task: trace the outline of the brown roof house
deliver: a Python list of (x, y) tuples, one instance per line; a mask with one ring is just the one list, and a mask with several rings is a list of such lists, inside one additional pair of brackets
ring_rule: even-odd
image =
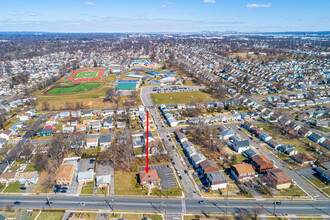
[(231, 174), (236, 181), (238, 181), (245, 182), (250, 180), (254, 178), (255, 174), (255, 172), (253, 168), (250, 164), (244, 163), (242, 164), (232, 165), (231, 170)]
[(14, 172), (10, 172), (2, 173), (0, 176), (0, 182), (3, 183), (9, 182), (10, 183), (16, 182), (18, 179), (19, 173), (15, 171)]
[(317, 160), (308, 154), (306, 153), (299, 153), (301, 154), (297, 154), (291, 157), (294, 159), (294, 160), (303, 165), (310, 163), (313, 163)]
[(56, 176), (56, 184), (59, 185), (71, 185), (74, 174), (74, 166), (73, 164), (69, 164), (67, 165), (61, 165), (59, 168), (58, 172)]
[(157, 185), (159, 182), (159, 178), (156, 170), (149, 170), (149, 171), (147, 174), (145, 170), (139, 172), (140, 185), (146, 186), (153, 185)]
[(257, 171), (261, 173), (265, 172), (268, 169), (272, 169), (274, 166), (272, 162), (263, 155), (256, 155), (251, 158), (253, 163), (255, 166)]
[(203, 175), (207, 175), (205, 174), (216, 171), (219, 171), (219, 169), (217, 165), (214, 161), (210, 160), (205, 160), (200, 163), (199, 162), (200, 171)]
[(289, 188), (292, 182), (292, 178), (288, 176), (285, 172), (278, 168), (274, 169), (267, 170), (266, 180), (270, 187), (277, 189), (285, 189)]

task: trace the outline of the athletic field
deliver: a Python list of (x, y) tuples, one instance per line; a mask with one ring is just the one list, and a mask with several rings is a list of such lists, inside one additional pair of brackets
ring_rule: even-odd
[(46, 95), (62, 95), (80, 93), (87, 92), (101, 87), (102, 85), (103, 87), (103, 83), (59, 83), (52, 87), (43, 94)]
[(99, 69), (86, 69), (82, 70), (78, 70), (73, 73), (69, 78), (69, 80), (74, 81), (87, 81), (96, 80), (101, 78), (103, 73), (103, 70)]

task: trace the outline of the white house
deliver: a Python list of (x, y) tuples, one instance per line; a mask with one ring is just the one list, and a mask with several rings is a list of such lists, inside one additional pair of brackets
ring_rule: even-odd
[(248, 140), (244, 140), (242, 141), (238, 141), (234, 142), (233, 147), (236, 152), (241, 153), (244, 151), (248, 150), (250, 148), (249, 143), (249, 141)]

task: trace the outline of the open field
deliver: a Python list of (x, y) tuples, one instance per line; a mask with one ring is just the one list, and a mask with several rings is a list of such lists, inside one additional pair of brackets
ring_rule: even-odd
[(101, 83), (59, 83), (48, 90), (43, 94), (46, 95), (62, 95), (79, 93), (86, 92), (96, 89), (105, 84)]
[(100, 79), (102, 77), (104, 70), (98, 69), (84, 69), (82, 70), (78, 70), (73, 73), (69, 78), (69, 80), (74, 81), (88, 81)]
[(151, 94), (152, 99), (155, 104), (175, 104), (180, 103), (199, 102), (203, 102), (212, 101), (212, 99), (209, 94), (199, 91), (193, 91), (191, 92), (183, 92), (163, 93), (159, 93)]
[(100, 71), (79, 71), (74, 77), (74, 79), (81, 79), (90, 78), (94, 78), (98, 77), (98, 76), (100, 73)]
[(64, 212), (43, 212), (39, 215), (38, 219), (42, 220), (40, 219), (55, 220), (61, 220), (64, 214)]
[(137, 180), (137, 176), (135, 172), (127, 172), (115, 171), (115, 194), (118, 195), (145, 195), (147, 194), (147, 190), (143, 191), (142, 192), (141, 187), (136, 187)]

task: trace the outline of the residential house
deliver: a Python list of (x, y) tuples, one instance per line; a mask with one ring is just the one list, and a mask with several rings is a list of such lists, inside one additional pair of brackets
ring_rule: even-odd
[(265, 177), (266, 181), (269, 185), (271, 187), (278, 190), (283, 189), (287, 189), (291, 186), (292, 180), (292, 178), (288, 176), (285, 172), (278, 168), (274, 168), (276, 169), (271, 169), (266, 171), (266, 173), (267, 173)]
[[(320, 144), (327, 149), (330, 149), (330, 140), (328, 139), (325, 140), (325, 141)], [(1, 145), (1, 140), (0, 142), (0, 147)]]
[(89, 117), (93, 116), (93, 112), (90, 110), (85, 110), (83, 111), (81, 116), (84, 117)]
[(79, 166), (78, 175), (78, 183), (81, 185), (85, 185), (89, 182), (91, 182), (94, 180), (94, 176), (95, 160), (94, 158), (90, 158), (88, 159), (81, 159)]
[(11, 130), (5, 129), (7, 130), (1, 131), (0, 132), (0, 138), (3, 138), (7, 140), (8, 141), (11, 137), (13, 133)]
[[(148, 143), (153, 142), (151, 141), (155, 141), (155, 139), (152, 133), (149, 131), (148, 134)], [(144, 143), (147, 143), (147, 134), (145, 131), (143, 135)]]
[(314, 163), (316, 160), (315, 158), (306, 153), (299, 153), (301, 154), (297, 154), (292, 157), (294, 160), (303, 165), (310, 163)]
[(107, 135), (101, 135), (100, 138), (99, 143), (101, 148), (101, 152), (104, 151), (111, 146), (111, 135), (109, 134)]
[(325, 141), (325, 138), (320, 135), (316, 133), (312, 133), (308, 138), (313, 141), (317, 143), (321, 143)]
[(0, 138), (0, 148), (2, 148), (5, 144), (7, 141), (6, 139), (2, 138)]
[(268, 143), (272, 148), (276, 149), (282, 145), (277, 141), (273, 139), (272, 139), (268, 141)]
[(257, 155), (261, 154), (253, 147), (250, 147), (250, 148), (244, 151), (243, 154), (244, 156), (250, 159), (254, 156)]
[(66, 165), (61, 165), (58, 170), (58, 172), (55, 179), (57, 185), (71, 185), (72, 183), (73, 178), (74, 174), (74, 166), (73, 164), (70, 164)]
[(38, 173), (36, 171), (32, 171), (30, 172), (23, 172), (19, 174), (19, 181), (21, 185), (23, 185), (27, 183), (29, 184), (33, 184), (37, 182), (38, 177)]
[(200, 170), (203, 175), (207, 175), (205, 174), (216, 171), (219, 171), (219, 167), (217, 165), (213, 160), (207, 160), (209, 159), (202, 161), (199, 165)]
[(196, 154), (197, 154), (197, 152), (195, 148), (191, 145), (192, 146), (188, 146), (184, 148), (183, 149), (184, 153), (188, 156), (186, 157), (191, 157)]
[(324, 162), (326, 163), (319, 164), (319, 165), (316, 169), (316, 170), (320, 175), (321, 179), (325, 181), (329, 184), (330, 184), (330, 162)]
[(250, 145), (248, 140), (244, 140), (242, 141), (237, 141), (233, 143), (233, 148), (236, 152), (241, 153), (244, 151), (245, 151), (250, 148)]
[(304, 112), (300, 114), (299, 113), (298, 118), (302, 120), (307, 120), (309, 117), (308, 113), (307, 115), (306, 112)]
[(205, 156), (202, 154), (201, 153), (197, 153), (190, 157), (192, 164), (196, 169), (202, 161), (206, 160)]
[(95, 183), (97, 187), (109, 187), (111, 183), (111, 172), (110, 174), (111, 169), (112, 169), (110, 165), (105, 163), (98, 163), (96, 169), (96, 176)]
[(125, 121), (121, 122), (119, 122), (121, 121), (117, 122), (117, 128), (125, 128), (126, 126), (126, 122)]
[(139, 175), (140, 185), (146, 186), (153, 185), (158, 185), (159, 183), (159, 178), (156, 170), (152, 169), (147, 173), (145, 170), (139, 172)]
[(70, 116), (70, 112), (60, 112), (59, 115), (60, 118), (65, 118)]
[(62, 132), (65, 133), (73, 133), (75, 128), (71, 126), (67, 126), (69, 127), (63, 127)]
[(88, 138), (86, 141), (86, 146), (89, 148), (94, 148), (98, 146), (98, 138)]
[(76, 127), (76, 131), (79, 132), (86, 132), (86, 125), (82, 124), (77, 124)]
[(90, 124), (91, 129), (96, 130), (94, 131), (99, 131), (101, 128), (101, 122), (98, 120), (93, 120), (95, 121), (91, 121)]
[(289, 144), (285, 144), (287, 145), (282, 145), (278, 147), (278, 150), (290, 156), (292, 156), (298, 153), (298, 152), (295, 148), (295, 147)]
[(77, 118), (81, 117), (81, 111), (71, 111), (71, 116), (75, 118)]
[(231, 168), (231, 174), (236, 181), (245, 182), (250, 180), (254, 178), (255, 174), (255, 172), (253, 168), (250, 164), (244, 163), (242, 164), (232, 165)]
[(298, 131), (298, 132), (301, 136), (306, 137), (310, 136), (312, 133), (313, 132), (308, 129), (304, 127), (301, 127)]
[(69, 148), (72, 149), (82, 149), (84, 146), (84, 141), (80, 140), (82, 141), (75, 141), (71, 142)]
[(264, 132), (260, 132), (258, 135), (261, 140), (265, 142), (267, 142), (272, 139), (272, 137), (266, 133)]
[(18, 179), (19, 173), (15, 171), (11, 172), (6, 172), (1, 174), (0, 177), (0, 183), (13, 183), (17, 181)]
[(253, 164), (256, 168), (257, 171), (261, 173), (264, 173), (266, 170), (271, 169), (274, 167), (273, 163), (263, 155), (256, 155), (251, 158), (251, 159), (253, 163)]
[(109, 116), (110, 117), (108, 117), (105, 119), (103, 119), (103, 124), (102, 125), (104, 129), (109, 129), (114, 127), (113, 122), (113, 118)]
[(223, 131), (218, 135), (219, 140), (220, 139), (228, 139), (236, 134), (230, 129), (228, 129)]
[(206, 179), (207, 183), (211, 190), (215, 190), (224, 189), (226, 188), (228, 183), (227, 178), (222, 170), (220, 170), (215, 171), (206, 173)]

